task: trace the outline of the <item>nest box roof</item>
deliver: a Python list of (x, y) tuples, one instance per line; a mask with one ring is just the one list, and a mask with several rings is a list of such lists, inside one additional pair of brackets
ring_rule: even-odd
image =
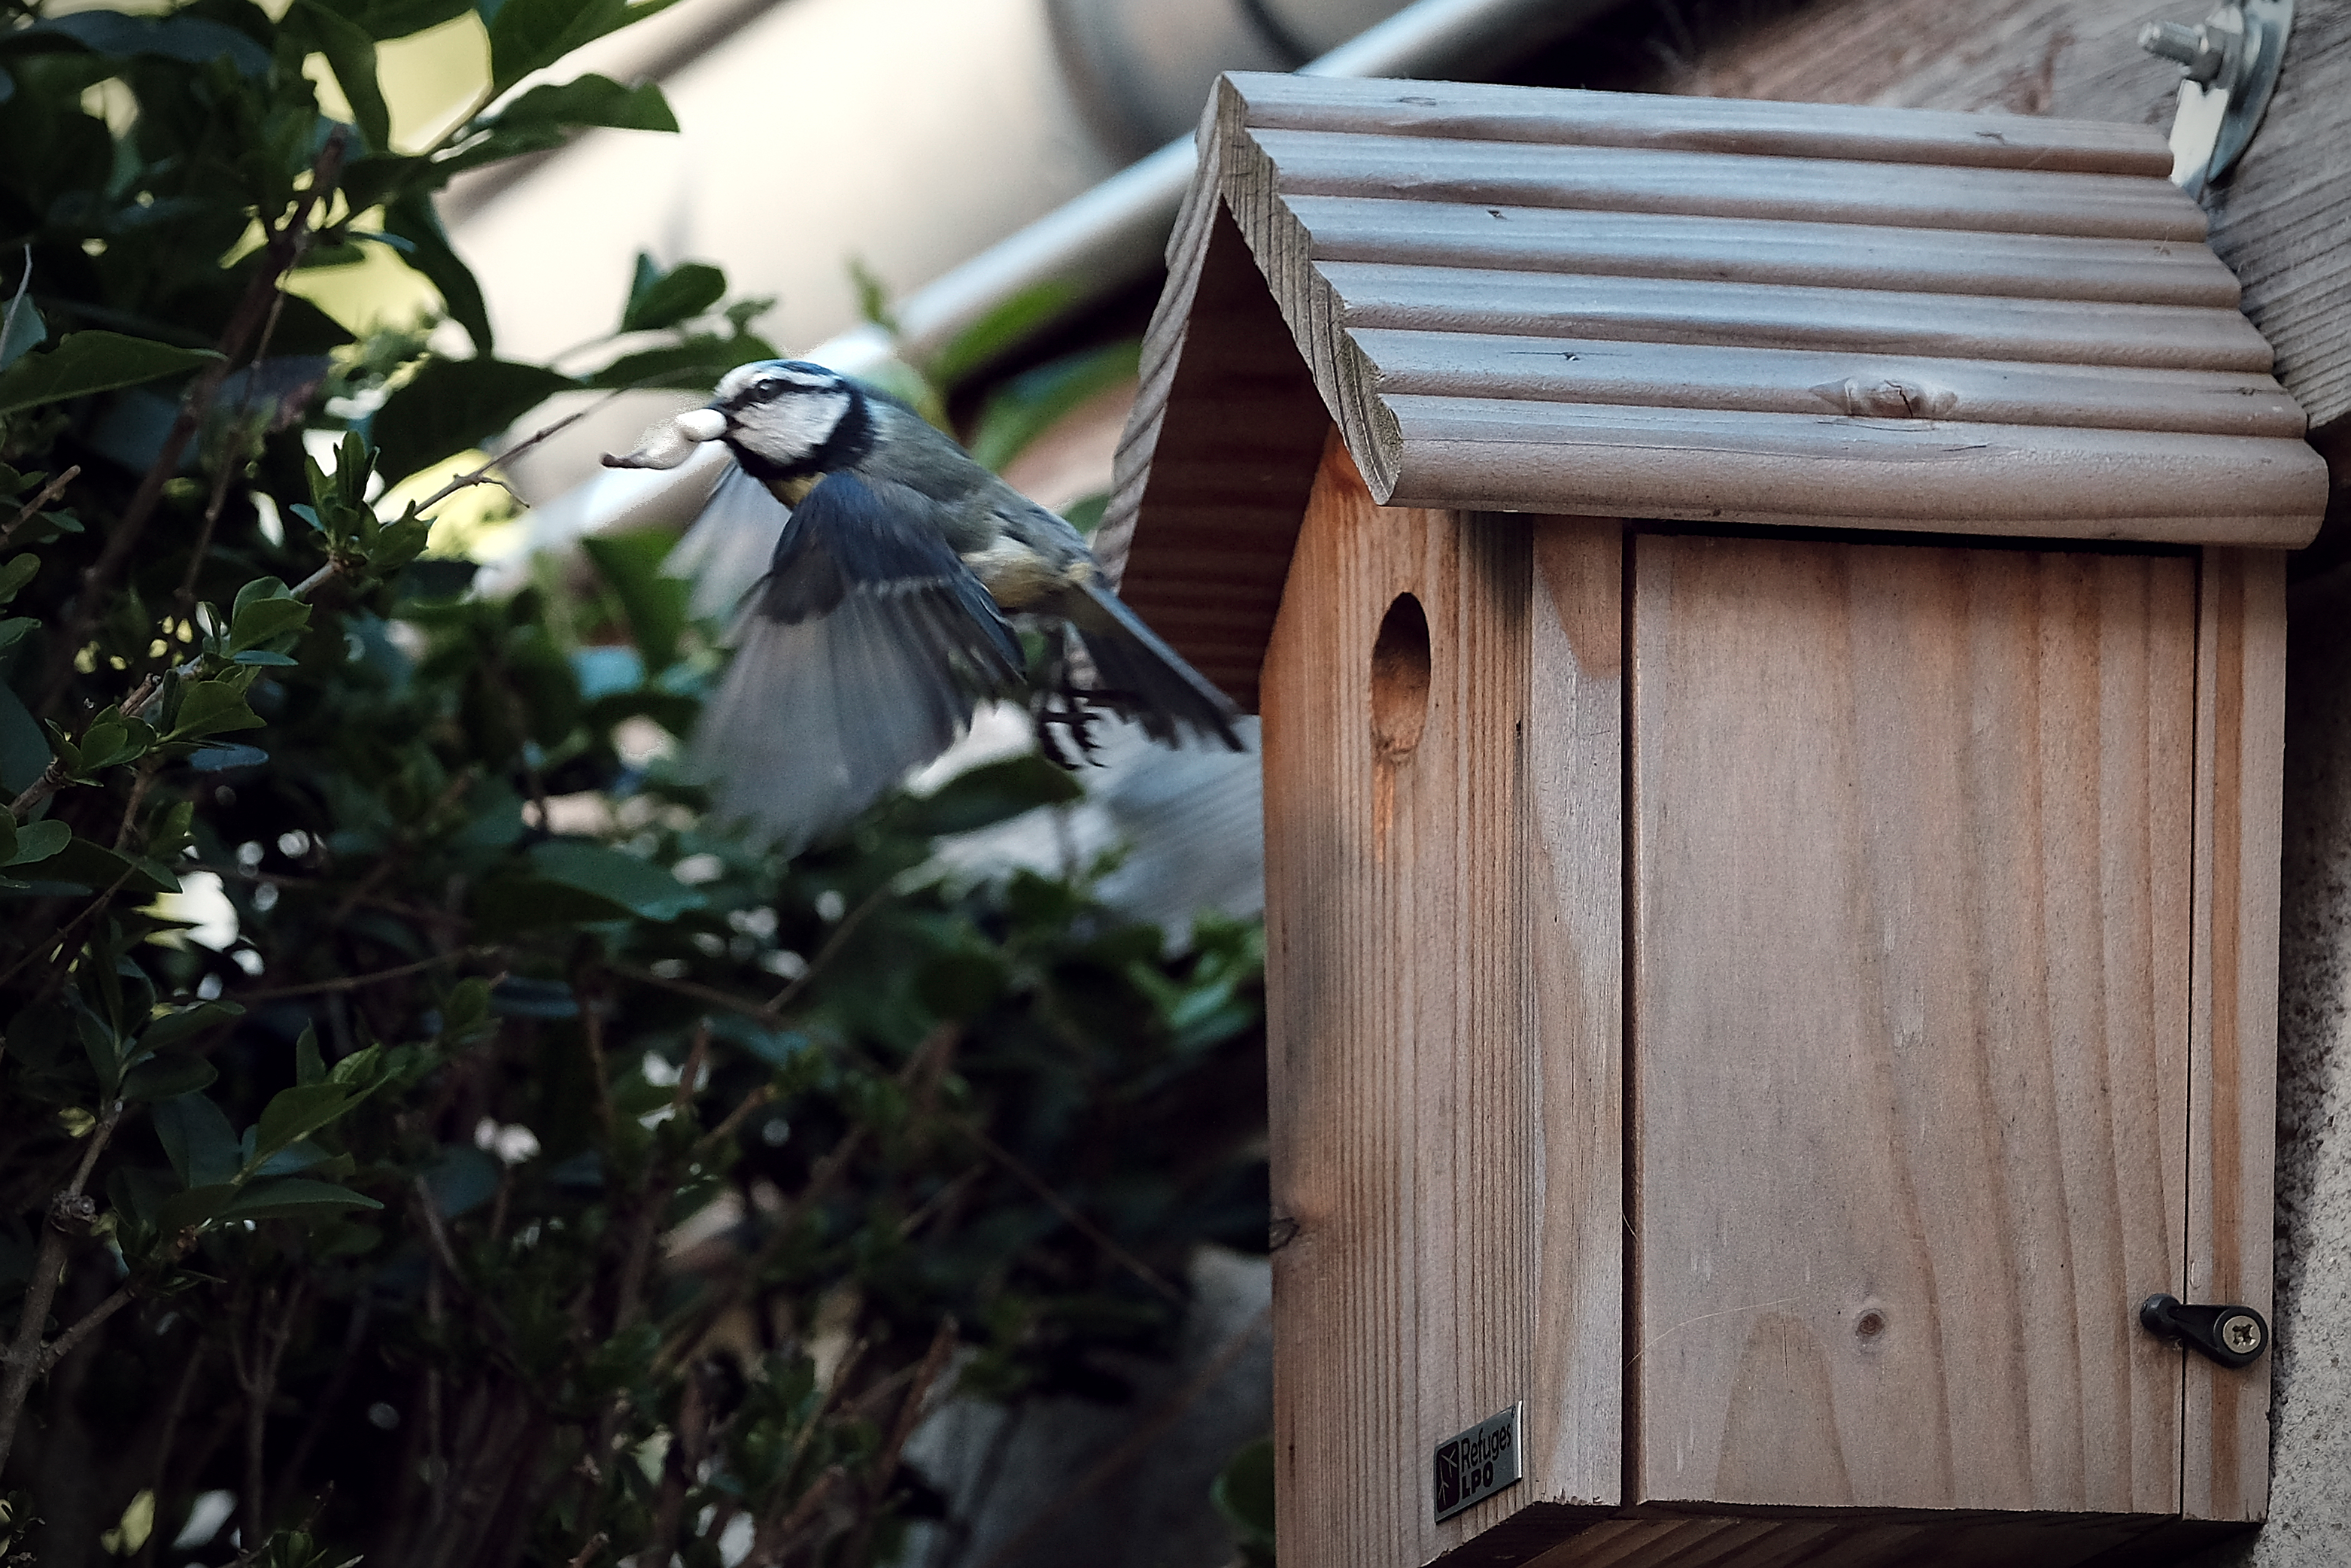
[(1102, 542), (1131, 601), (1220, 685), (1250, 701), (1306, 495), (1331, 424), (1379, 501), (1402, 506), (2072, 538), (2299, 547), (2319, 525), (2327, 483), (2298, 406), (2271, 376), (2272, 349), (2238, 310), (2238, 282), (2205, 243), (2204, 214), (2168, 181), (2169, 150), (2148, 128), (1976, 114), (1450, 84), (1236, 74), (1222, 79), (1203, 124), (1201, 163), (1170, 245), (1171, 277), (1144, 345), (1143, 391), (1126, 434)]

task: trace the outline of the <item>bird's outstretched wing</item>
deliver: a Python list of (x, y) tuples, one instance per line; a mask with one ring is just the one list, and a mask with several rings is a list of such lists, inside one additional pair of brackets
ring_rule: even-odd
[(689, 612), (697, 617), (720, 617), (731, 614), (768, 568), (791, 510), (728, 456), (704, 507), (663, 564), (665, 574), (690, 580)]
[(910, 489), (837, 472), (820, 482), (793, 510), (767, 575), (748, 595), (736, 628), (734, 658), (720, 691), (704, 714), (695, 747), (704, 771), (716, 781), (719, 816), (747, 821), (789, 852), (845, 823), (910, 769), (935, 758), (966, 728), (978, 698), (1016, 686), (1024, 670), (1019, 644), (988, 595), (924, 515), (929, 501)]

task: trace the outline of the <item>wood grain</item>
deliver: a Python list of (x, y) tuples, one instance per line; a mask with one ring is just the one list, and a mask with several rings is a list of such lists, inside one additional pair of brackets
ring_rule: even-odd
[(1990, 298), (1681, 278), (1655, 279), (1364, 262), (1327, 262), (1320, 267), (1343, 303), (1350, 328), (1392, 327), (1765, 348), (1821, 349), (2046, 363), (2266, 373), (2273, 359), (2269, 344), (2236, 312), (2160, 305)]
[(1666, 278), (1722, 277), (1824, 287), (2233, 308), (2241, 296), (2237, 279), (2206, 247), (2168, 242), (2023, 234), (1974, 234), (1956, 247), (1948, 234), (1876, 224), (1740, 219), (1713, 214), (1620, 213), (1358, 195), (1316, 196), (1290, 193), (1285, 199), (1312, 235), (1316, 260), (1389, 262)]
[[(1671, 63), (1639, 85), (1655, 90), (1854, 105), (1993, 111), (2169, 127), (2179, 69), (2141, 53), (2134, 40), (2147, 19), (2188, 20), (2194, 9), (2148, 0), (1819, 0), (1783, 20), (1727, 33), (1693, 52), (1687, 36), (1661, 22), (1656, 57)], [(2206, 195), (2212, 246), (2243, 282), (2245, 310), (2278, 350), (2277, 374), (2310, 413), (2314, 433), (2326, 436), (2351, 420), (2351, 183), (2340, 178), (2341, 150), (2351, 141), (2351, 6), (2301, 5), (2273, 101), (2239, 167)]]
[(1531, 823), (1529, 868), (1536, 1105), (1534, 1374), (1529, 1395), (1530, 1498), (1553, 1503), (1614, 1504), (1622, 1495), (1624, 1145), (1623, 1059), (1623, 525), (1611, 519), (1535, 519), (1525, 768)]
[(1888, 116), (1866, 108), (1831, 108), (1690, 99), (1667, 103), (1646, 94), (1596, 92), (1538, 99), (1508, 86), (1456, 82), (1355, 81), (1311, 76), (1237, 73), (1233, 79), (1249, 100), (1252, 123), (1274, 129), (1310, 129), (1340, 118), (1365, 134), (1593, 148), (1602, 147), (1837, 159), (2025, 170), (2165, 176), (2171, 163), (2165, 143), (2136, 125), (2034, 122), (1990, 124), (1979, 118), (1953, 113)]
[(1609, 212), (1704, 214), (1739, 219), (1895, 225), (1930, 230), (2087, 236), (2194, 243), (2206, 235), (2204, 214), (2158, 177), (1917, 164), (1903, 167), (1897, 178), (1876, 177), (1852, 158), (1783, 158), (1741, 153), (1549, 146), (1364, 135), (1343, 123), (1320, 131), (1252, 130), (1250, 141), (1278, 166), (1284, 194), (1408, 195), (1421, 201), (1597, 209)]
[(1384, 445), (1394, 454), (1390, 498), (1400, 505), (1446, 503), (1510, 510), (1588, 509), (1665, 518), (2047, 538), (2150, 539), (2193, 545), (2218, 538), (2286, 548), (2309, 539), (2325, 476), (2318, 457), (2300, 441), (2040, 425), (1951, 425), (1934, 421), (1394, 394), (1384, 398)]
[[(1334, 443), (1307, 505), (1294, 570), (1267, 653), (1265, 720), (1270, 1136), (1274, 1219), (1275, 1390), (1280, 1553), (1285, 1564), (1420, 1563), (1509, 1516), (1530, 1498), (1522, 1484), (1439, 1525), (1432, 1523), (1430, 1454), (1435, 1442), (1529, 1396), (1534, 1328), (1535, 1082), (1526, 997), (1525, 841), (1518, 754), (1526, 713), (1530, 549), (1526, 529), (1374, 506)], [(1409, 591), (1426, 614), (1430, 663), (1425, 721), (1410, 751), (1383, 750), (1371, 725), (1373, 642), (1390, 602)], [(1531, 1411), (1531, 1446), (1555, 1447)]]
[(2181, 1356), (2137, 1329), (2133, 1309), (2174, 1272), (2181, 1241), (2187, 1071), (2194, 574), (2189, 559), (1647, 537), (1635, 541), (1634, 650), (1635, 1337), (1630, 1376), (1638, 1499), (1848, 1508), (1987, 1508), (2164, 1515), (2179, 1508)]
[(1383, 394), (1569, 402), (1574, 403), (1901, 419), (1967, 419), (1972, 423), (2298, 438), (2304, 425), (2302, 412), (2270, 377), (2239, 372), (2180, 372), (1905, 355), (1885, 350), (1866, 355), (1802, 350), (1367, 328), (1353, 336), (1376, 368)]
[(1107, 569), (1138, 614), (1246, 710), (1257, 708), (1259, 661), (1280, 597), (1299, 523), (1328, 425), (1309, 375), (1223, 203), (1212, 188), (1188, 206), (1175, 242), (1176, 287), (1163, 300), (1145, 340), (1141, 386), (1115, 470), (1113, 497), (1097, 540)]
[[(2284, 560), (2272, 553), (2206, 551), (2200, 577), (2196, 683), (2196, 886), (2186, 1255), (2181, 1297), (2190, 1301), (2241, 1303), (2271, 1314), (2285, 639)], [(2270, 1357), (2232, 1372), (2191, 1355), (2188, 1363), (2183, 1509), (2189, 1518), (2254, 1521), (2266, 1516), (2268, 1492)]]

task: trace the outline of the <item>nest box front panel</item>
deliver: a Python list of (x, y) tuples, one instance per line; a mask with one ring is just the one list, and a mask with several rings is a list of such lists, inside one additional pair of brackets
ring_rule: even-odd
[(2180, 1511), (2182, 1358), (2136, 1325), (2132, 1305), (2180, 1278), (2187, 1206), (2198, 577), (2193, 557), (1644, 535), (1633, 540), (1631, 716), (1633, 1325), (1629, 1383), (1640, 1499), (1800, 1506), (2169, 1514)]

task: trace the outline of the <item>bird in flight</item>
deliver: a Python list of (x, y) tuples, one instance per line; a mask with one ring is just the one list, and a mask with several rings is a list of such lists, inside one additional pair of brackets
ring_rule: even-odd
[[(706, 441), (723, 441), (735, 459), (705, 512), (704, 525), (768, 511), (767, 495), (791, 509), (767, 567), (737, 612), (734, 656), (716, 697), (705, 707), (695, 745), (723, 819), (742, 821), (790, 852), (843, 825), (910, 770), (937, 757), (966, 729), (979, 701), (1028, 692), (1045, 754), (1066, 762), (1057, 727), (1083, 752), (1090, 711), (1103, 707), (1137, 722), (1154, 740), (1175, 746), (1188, 733), (1239, 751), (1235, 706), (1137, 618), (1102, 581), (1100, 566), (1073, 526), (1014, 490), (908, 406), (810, 361), (772, 361), (739, 366), (719, 382), (711, 402), (656, 424), (632, 453), (603, 459), (611, 467), (675, 468)], [(1033, 678), (1009, 617), (1026, 616), (1046, 632), (1047, 658)], [(1095, 680), (1081, 685), (1072, 638)]]

